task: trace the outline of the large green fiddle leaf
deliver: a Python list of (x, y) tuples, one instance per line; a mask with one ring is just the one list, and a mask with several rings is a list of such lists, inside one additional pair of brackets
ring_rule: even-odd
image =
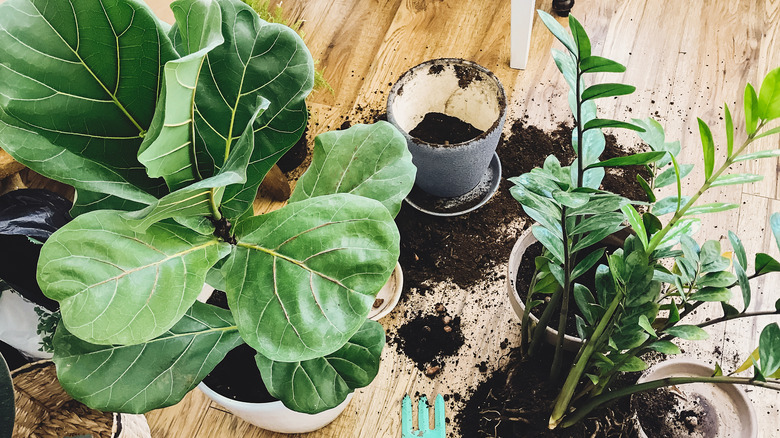
[(37, 172), (80, 188), (111, 194), (142, 203), (150, 201), (143, 193), (161, 194), (159, 182), (148, 177), (136, 157), (142, 139), (152, 120), (159, 91), (162, 64), (177, 57), (163, 26), (146, 5), (136, 0), (88, 0), (76, 2), (53, 2), (45, 0), (9, 0), (0, 6), (0, 97), (0, 135), (4, 138), (2, 147)]
[(399, 254), (399, 234), (387, 209), (378, 201), (349, 194), (333, 194), (292, 203), (274, 212), (251, 218), (236, 226), (237, 245), (225, 264), (228, 301), (244, 341), (270, 360), (290, 362), (312, 359), (332, 353), (341, 347), (362, 325), (379, 290), (390, 276)]
[(116, 211), (102, 210), (81, 215), (53, 234), (42, 248), (38, 266), (38, 281), (44, 293), (49, 297), (60, 302), (62, 321), (71, 333), (89, 342), (97, 344), (135, 344), (157, 337), (173, 326), (192, 305), (202, 288), (207, 271), (221, 258), (229, 252), (230, 245), (219, 241), (216, 237), (201, 235), (179, 225), (168, 223), (156, 223), (143, 233), (131, 231), (130, 221)]
[(270, 394), (279, 399), (289, 408), (299, 412), (314, 414), (334, 407), (343, 402), (354, 389), (366, 386), (372, 381), (378, 372), (381, 354), (385, 341), (384, 328), (376, 321), (366, 320), (362, 327), (337, 351), (324, 357), (298, 362), (278, 362), (270, 360), (259, 354), (256, 357), (256, 362)]
[(178, 0), (171, 5), (178, 25), (177, 29), (190, 54), (165, 64), (163, 84), (157, 112), (141, 147), (138, 159), (146, 166), (151, 177), (163, 177), (171, 190), (175, 190), (201, 178), (194, 159), (195, 127), (193, 120), (198, 79), (207, 53), (224, 42), (221, 32), (222, 15), (219, 6), (213, 2), (192, 2), (185, 0)]
[(322, 195), (336, 193), (349, 193), (375, 199), (383, 203), (394, 217), (400, 209), (401, 203), (414, 184), (415, 170), (404, 137), (389, 123), (381, 121), (371, 125), (356, 125), (344, 131), (332, 131), (317, 136), (313, 152), (312, 162), (307, 171), (299, 180), (289, 202), (294, 202)]
[[(307, 117), (305, 99), (312, 89), (314, 72), (312, 57), (300, 37), (288, 27), (262, 21), (250, 7), (238, 0), (215, 0), (222, 12), (222, 35), (225, 41), (207, 54), (198, 79), (193, 111), (195, 134), (194, 152), (199, 174), (204, 178), (215, 174), (223, 166), (236, 142), (253, 115), (260, 97), (268, 99), (268, 107), (254, 123), (255, 145), (247, 172), (247, 181), (242, 185), (227, 188), (222, 202), (230, 221), (241, 215), (230, 212), (248, 210), (264, 176), (281, 156), (287, 150), (299, 139), (306, 125)], [(171, 29), (171, 37), (178, 52), (183, 55), (191, 53), (192, 48), (179, 30), (183, 24), (178, 21)], [(176, 4), (184, 9), (195, 0), (184, 0)]]
[(74, 398), (93, 408), (105, 411), (140, 413), (176, 404), (205, 377), (225, 356), (229, 351), (242, 343), (229, 311), (195, 301), (193, 306), (175, 325), (158, 337), (142, 344), (124, 346), (90, 344), (73, 335), (63, 325), (59, 326), (54, 338), (55, 354), (53, 359), (57, 367), (58, 381)]

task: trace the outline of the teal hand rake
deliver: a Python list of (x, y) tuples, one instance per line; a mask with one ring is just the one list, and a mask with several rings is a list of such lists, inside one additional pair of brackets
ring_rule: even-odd
[(429, 415), (427, 402), (427, 398), (423, 395), (418, 402), (418, 430), (413, 430), (412, 425), (412, 404), (409, 396), (405, 395), (402, 401), (402, 438), (445, 438), (445, 409), (443, 397), (439, 394), (435, 399), (434, 410), (434, 429), (430, 429), (429, 424)]

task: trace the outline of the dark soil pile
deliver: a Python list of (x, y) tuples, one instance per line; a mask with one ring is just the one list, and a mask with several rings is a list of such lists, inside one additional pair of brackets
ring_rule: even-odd
[(459, 118), (436, 112), (426, 113), (423, 119), (416, 127), (408, 133), (412, 136), (426, 142), (439, 145), (446, 145), (460, 143), (476, 138), (484, 132)]
[(646, 432), (651, 431), (652, 438), (674, 438), (684, 436), (718, 436), (717, 415), (706, 400), (700, 399), (687, 402), (688, 409), (683, 409), (679, 398), (668, 388), (662, 388), (651, 391), (635, 394), (631, 402), (633, 408), (637, 411), (639, 423)]
[[(605, 408), (595, 411), (584, 420), (569, 428), (548, 430), (548, 422), (554, 400), (559, 390), (558, 386), (547, 384), (551, 359), (551, 350), (534, 360), (520, 359), (518, 352), (514, 350), (512, 360), (508, 368), (497, 370), (471, 394), (465, 406), (454, 419), (460, 429), (460, 436), (472, 438), (491, 437), (516, 438), (531, 437), (564, 437), (568, 438), (583, 437), (636, 437), (635, 423), (632, 419), (633, 413), (627, 400), (621, 401)], [(638, 375), (631, 375), (623, 384), (629, 384), (637, 379)]]
[(399, 328), (395, 337), (390, 341), (396, 345), (398, 350), (414, 361), (418, 369), (423, 370), (427, 376), (432, 377), (438, 373), (443, 365), (442, 360), (446, 357), (455, 355), (464, 343), (464, 338), (460, 326), (460, 316), (452, 317), (442, 304), (437, 304), (435, 313), (423, 315), (422, 311)]

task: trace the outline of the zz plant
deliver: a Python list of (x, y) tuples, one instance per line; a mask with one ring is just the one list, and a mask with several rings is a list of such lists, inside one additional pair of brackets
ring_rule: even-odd
[[(99, 0), (72, 3), (41, 0), (9, 0), (0, 6), (0, 145), (22, 163), (44, 175), (77, 188), (72, 221), (53, 234), (42, 248), (37, 277), (44, 294), (60, 303), (62, 319), (53, 340), (59, 381), (74, 398), (100, 410), (136, 413), (174, 404), (205, 377), (229, 350), (245, 342), (257, 351), (256, 363), (271, 394), (296, 411), (315, 413), (338, 405), (353, 389), (367, 385), (376, 374), (384, 339), (382, 326), (366, 318), (378, 290), (388, 279), (398, 258), (399, 238), (393, 219), (414, 181), (415, 170), (403, 138), (390, 124), (358, 125), (344, 131), (322, 134), (316, 139), (312, 165), (299, 181), (287, 206), (256, 217), (252, 205), (260, 182), (279, 157), (299, 139), (308, 119), (304, 99), (312, 89), (314, 70), (311, 56), (298, 34), (285, 26), (263, 22), (251, 8), (238, 0), (176, 0), (171, 6), (177, 21), (171, 27), (162, 22), (139, 0)], [(196, 301), (207, 278), (210, 284), (227, 292), (229, 311)]]
[[(605, 59), (589, 60), (590, 43), (581, 25), (570, 15), (571, 37), (555, 20), (540, 11), (545, 24), (569, 52), (554, 52), (553, 58), (574, 91), (569, 95), (578, 125), (574, 143), (579, 162), (566, 167), (550, 156), (542, 167), (513, 179), (513, 194), (537, 223), (532, 231), (546, 250), (536, 261), (537, 271), (530, 287), (523, 323), (524, 341), (532, 339), (528, 353), (533, 353), (544, 327), (544, 313), (537, 328), (528, 328), (528, 310), (539, 302), (533, 294), (554, 293), (551, 302), (573, 298), (580, 314), (576, 316), (578, 334), (584, 341), (574, 359), (555, 402), (549, 423), (550, 428), (570, 426), (603, 404), (639, 391), (692, 382), (735, 383), (780, 389), (780, 327), (775, 321), (762, 328), (758, 346), (743, 365), (726, 376), (718, 364), (710, 377), (673, 377), (615, 390), (611, 385), (620, 372), (644, 370), (648, 365), (639, 357), (650, 350), (670, 355), (681, 353), (674, 341), (707, 339), (706, 327), (733, 319), (780, 314), (780, 299), (773, 308), (748, 311), (753, 295), (750, 280), (772, 272), (780, 272), (780, 262), (765, 253), (757, 253), (752, 274), (748, 275), (748, 256), (739, 238), (731, 231), (728, 235), (734, 257), (724, 257), (719, 241), (707, 241), (700, 246), (691, 237), (699, 228), (698, 215), (737, 208), (737, 204), (721, 203), (697, 204), (698, 199), (711, 187), (742, 184), (761, 180), (761, 175), (728, 172), (734, 163), (780, 156), (780, 149), (749, 152), (754, 141), (780, 133), (780, 127), (769, 128), (780, 116), (780, 69), (772, 70), (764, 79), (758, 93), (749, 83), (745, 91), (745, 139), (737, 143), (736, 132), (729, 106), (725, 105), (726, 145), (722, 163), (716, 166), (715, 141), (709, 126), (699, 118), (698, 123), (703, 152), (704, 181), (693, 195), (683, 195), (681, 180), (691, 172), (693, 165), (677, 163), (681, 143), (667, 141), (662, 126), (653, 119), (635, 120), (630, 126), (622, 122), (587, 120), (583, 96), (598, 95), (588, 87), (581, 92), (580, 76), (592, 65), (608, 66), (605, 71), (619, 71), (623, 68)], [(599, 162), (586, 161), (588, 127), (626, 127), (637, 130), (653, 151)], [(651, 180), (637, 179), (648, 195), (649, 202), (639, 203), (597, 188), (605, 166), (644, 164), (652, 176)], [(606, 263), (598, 264), (606, 250), (600, 240), (627, 225), (634, 231), (621, 248), (606, 256)], [(688, 322), (696, 309), (717, 302), (724, 315), (704, 322)], [(595, 290), (591, 290), (575, 280), (596, 265)], [(773, 214), (769, 223), (780, 247), (780, 214)], [(657, 200), (654, 189), (676, 185), (676, 194)], [(741, 306), (732, 303), (732, 288), (740, 289)], [(554, 358), (553, 375), (559, 366), (560, 341)], [(753, 367), (752, 377), (734, 376)], [(643, 205), (641, 214), (632, 204)], [(584, 138), (581, 149), (575, 139)]]

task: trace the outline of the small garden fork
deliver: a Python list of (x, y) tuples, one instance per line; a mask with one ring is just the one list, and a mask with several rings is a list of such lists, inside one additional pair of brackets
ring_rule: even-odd
[(445, 409), (443, 397), (440, 394), (436, 396), (434, 407), (434, 429), (430, 429), (429, 424), (429, 414), (427, 400), (426, 396), (422, 396), (418, 402), (418, 426), (416, 432), (412, 427), (412, 404), (409, 395), (405, 395), (402, 401), (402, 438), (445, 438)]

